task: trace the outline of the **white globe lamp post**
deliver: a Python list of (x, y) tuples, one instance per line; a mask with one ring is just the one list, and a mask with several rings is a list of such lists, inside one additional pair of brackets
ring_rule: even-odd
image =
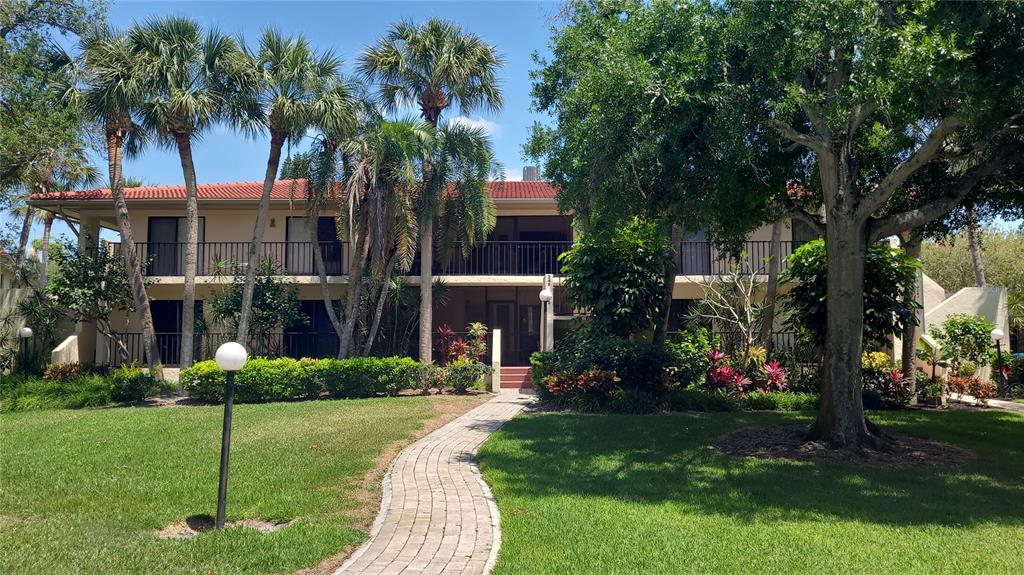
[(226, 506), (228, 468), (231, 432), (235, 373), (244, 367), (248, 356), (247, 352), (241, 344), (234, 342), (227, 342), (219, 347), (215, 354), (215, 360), (217, 364), (226, 374), (225, 406), (224, 411), (218, 500), (215, 528), (220, 529), (224, 527)]

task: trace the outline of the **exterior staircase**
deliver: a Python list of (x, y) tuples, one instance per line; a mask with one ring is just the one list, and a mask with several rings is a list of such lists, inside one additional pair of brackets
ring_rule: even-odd
[(532, 389), (532, 384), (530, 376), (530, 366), (502, 366), (500, 369), (500, 381), (502, 389)]

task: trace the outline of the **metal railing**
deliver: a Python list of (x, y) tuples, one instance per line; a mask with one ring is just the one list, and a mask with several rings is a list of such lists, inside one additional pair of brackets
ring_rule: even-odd
[[(327, 275), (343, 275), (348, 273), (348, 256), (345, 242), (329, 242), (262, 242), (259, 256), (260, 262), (269, 261), (285, 275), (316, 275), (314, 249), (320, 249)], [(248, 261), (249, 242), (200, 242), (197, 247), (197, 275), (208, 276), (232, 276), (243, 272)], [(186, 242), (147, 242), (136, 244), (136, 251), (140, 260), (145, 266), (146, 276), (183, 276)], [(110, 243), (113, 248), (118, 248), (120, 244)]]
[[(275, 357), (312, 358), (335, 357), (338, 350), (337, 334), (331, 333), (287, 332), (272, 332), (253, 335), (248, 342), (247, 348), (253, 357)], [(147, 360), (141, 332), (114, 334), (114, 340), (108, 340), (108, 355), (110, 366), (114, 367), (134, 361), (141, 365), (146, 364)], [(234, 333), (207, 333), (195, 336), (193, 357), (196, 362), (213, 358), (217, 348), (224, 343), (234, 339)], [(175, 367), (180, 363), (181, 341), (181, 333), (156, 333), (156, 340), (162, 364)], [(124, 358), (124, 350), (127, 350), (128, 358)]]
[[(445, 264), (438, 260), (436, 252), (433, 270), (434, 275), (528, 275), (561, 274), (561, 264), (558, 260), (559, 255), (568, 250), (572, 245), (572, 241), (485, 241), (475, 243), (470, 250), (469, 255), (465, 256), (460, 245), (454, 246), (449, 262)], [(417, 276), (421, 267), (418, 255), (409, 273)]]
[[(768, 261), (771, 254), (771, 241), (748, 241), (743, 243), (742, 252), (740, 258), (733, 258), (730, 253), (718, 250), (708, 241), (682, 241), (677, 256), (677, 275), (719, 275), (732, 273), (732, 266), (737, 265), (742, 273), (766, 274), (768, 269)], [(780, 271), (788, 267), (787, 257), (793, 253), (794, 241), (780, 241)]]

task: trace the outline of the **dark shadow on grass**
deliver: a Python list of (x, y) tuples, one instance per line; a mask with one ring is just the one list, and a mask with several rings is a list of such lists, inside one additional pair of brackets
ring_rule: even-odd
[(891, 525), (965, 525), (988, 522), (1010, 525), (1024, 525), (1024, 416), (994, 412), (908, 412), (872, 414), (879, 423), (894, 431), (950, 442), (975, 451), (977, 460), (959, 468), (931, 469), (890, 469), (728, 457), (709, 447), (717, 435), (746, 425), (806, 421), (808, 416), (776, 414), (746, 414), (600, 417), (554, 414), (521, 417), (508, 422), (479, 454), (480, 463), (500, 498), (502, 492), (528, 496), (573, 495), (614, 498), (647, 503), (674, 502), (703, 513), (727, 515), (749, 521), (819, 519), (825, 516)]

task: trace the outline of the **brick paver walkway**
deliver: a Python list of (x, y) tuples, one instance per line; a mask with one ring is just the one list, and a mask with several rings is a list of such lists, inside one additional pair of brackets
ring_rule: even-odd
[(519, 393), (501, 392), (498, 396), (424, 437), (401, 452), (389, 469), (384, 479), (381, 510), (371, 529), (370, 538), (336, 571), (334, 575), (435, 574), (481, 574), (490, 572), (496, 558), (500, 537), (499, 517), (496, 505), (474, 462), (477, 449), (491, 433), (523, 409), (534, 398)]

